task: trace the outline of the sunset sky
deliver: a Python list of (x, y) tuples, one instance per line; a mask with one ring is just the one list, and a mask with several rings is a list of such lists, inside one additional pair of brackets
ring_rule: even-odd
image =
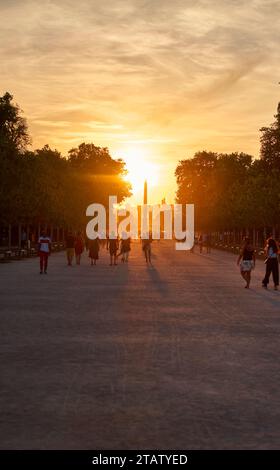
[(171, 203), (176, 188), (174, 170), (179, 159), (191, 157), (196, 150), (243, 151), (259, 156), (259, 127), (272, 123), (280, 93), (280, 2), (267, 0), (207, 0), (105, 0), (62, 0), (58, 1), (0, 0), (0, 94), (9, 91), (24, 111), (33, 140), (33, 149), (48, 143), (66, 155), (69, 149), (84, 141), (108, 147), (113, 157), (123, 157), (131, 170), (136, 190), (136, 199), (140, 194), (138, 184), (145, 172), (153, 174), (150, 191), (150, 202), (160, 201), (164, 195)]

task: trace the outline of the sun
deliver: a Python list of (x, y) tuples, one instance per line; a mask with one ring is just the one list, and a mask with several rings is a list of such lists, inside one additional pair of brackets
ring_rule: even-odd
[(147, 151), (137, 148), (128, 148), (123, 153), (123, 157), (126, 163), (126, 167), (128, 171), (126, 178), (132, 185), (133, 192), (137, 192), (142, 189), (143, 189), (144, 181), (147, 180), (149, 188), (158, 185), (158, 176), (159, 170), (157, 166), (149, 160), (149, 155), (148, 157)]

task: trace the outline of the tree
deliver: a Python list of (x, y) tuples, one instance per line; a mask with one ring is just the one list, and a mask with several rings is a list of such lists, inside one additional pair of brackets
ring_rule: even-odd
[(192, 202), (195, 206), (195, 224), (198, 230), (215, 230), (229, 228), (233, 228), (241, 221), (234, 219), (233, 215), (236, 213), (232, 196), (242, 184), (246, 188), (245, 182), (251, 167), (252, 161), (252, 156), (243, 153), (221, 154), (203, 151), (195, 154), (193, 158), (180, 161), (175, 173), (177, 180), (178, 187), (177, 194), (177, 202), (184, 204)]
[(183, 204), (195, 204), (195, 225), (200, 228), (204, 227), (205, 228), (209, 225), (214, 201), (213, 200), (214, 195), (212, 190), (213, 186), (212, 181), (213, 175), (217, 162), (217, 153), (203, 151), (201, 152), (197, 152), (192, 159), (181, 160), (175, 171), (178, 186), (177, 195), (177, 202)]
[(20, 201), (20, 197), (17, 197), (20, 182), (23, 176), (20, 157), (23, 153), (30, 142), (26, 122), (24, 118), (20, 116), (21, 112), (18, 106), (12, 103), (13, 97), (7, 91), (0, 99), (0, 202), (1, 222), (10, 223), (19, 219), (21, 212)]
[(20, 153), (24, 151), (30, 142), (30, 138), (28, 132), (26, 121), (21, 115), (21, 111), (17, 104), (12, 104), (13, 96), (7, 92), (0, 98), (0, 152), (4, 150), (10, 150), (17, 149)]
[(280, 171), (280, 103), (278, 103), (277, 112), (275, 116), (275, 122), (268, 127), (262, 127), (260, 130), (262, 134), (260, 139), (261, 143), (261, 147), (260, 152), (262, 167), (265, 169), (275, 169)]
[(130, 196), (130, 184), (122, 177), (126, 174), (125, 163), (120, 159), (116, 160), (111, 157), (108, 149), (84, 143), (70, 150), (68, 159), (64, 157), (56, 150), (51, 149), (48, 145), (35, 151), (28, 151), (27, 147), (30, 142), (26, 121), (21, 115), (19, 106), (12, 103), (13, 97), (8, 92), (0, 98), (0, 211), (1, 215), (0, 223), (5, 224), (32, 223), (50, 224), (79, 228), (86, 223), (86, 207), (93, 202), (99, 202), (107, 206), (109, 195), (116, 195), (120, 203), (125, 197)]
[(80, 198), (80, 212), (85, 213), (85, 209), (90, 203), (95, 202), (102, 203), (106, 208), (108, 205), (108, 195), (116, 195), (120, 203), (123, 199), (131, 195), (130, 190), (131, 186), (124, 178), (127, 172), (125, 166), (125, 162), (120, 159), (114, 160), (110, 154), (108, 148), (98, 147), (91, 143), (89, 144), (82, 143), (78, 148), (74, 148), (69, 151), (69, 162), (73, 178), (72, 181), (73, 185), (72, 192), (75, 197)]

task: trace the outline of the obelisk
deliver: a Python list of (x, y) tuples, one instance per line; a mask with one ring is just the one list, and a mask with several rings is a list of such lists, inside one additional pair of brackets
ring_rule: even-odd
[(147, 190), (147, 180), (145, 180), (144, 183), (144, 192), (143, 203), (144, 205), (147, 204), (147, 199), (148, 195)]

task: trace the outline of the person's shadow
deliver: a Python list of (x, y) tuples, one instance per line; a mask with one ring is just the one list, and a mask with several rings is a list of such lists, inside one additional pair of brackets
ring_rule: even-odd
[(162, 280), (158, 271), (154, 265), (152, 264), (147, 264), (147, 271), (153, 286), (155, 286), (155, 287), (161, 295), (166, 296), (168, 293), (168, 287), (165, 281)]

